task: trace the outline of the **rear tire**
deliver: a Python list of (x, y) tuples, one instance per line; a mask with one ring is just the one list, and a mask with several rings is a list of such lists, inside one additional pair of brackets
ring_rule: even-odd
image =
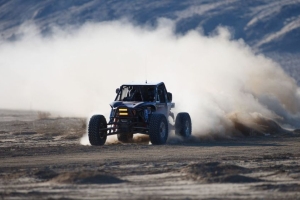
[(184, 138), (187, 138), (191, 136), (192, 132), (192, 126), (191, 119), (189, 114), (185, 112), (181, 112), (183, 113), (178, 113), (176, 117), (175, 124), (175, 134)]
[(117, 134), (117, 137), (120, 142), (126, 143), (132, 141), (133, 137), (133, 134), (131, 133), (127, 133), (129, 134)]
[(91, 145), (99, 146), (105, 144), (107, 137), (107, 130), (100, 130), (106, 128), (107, 128), (107, 123), (105, 117), (102, 115), (96, 115), (92, 116), (89, 122), (88, 131), (89, 140)]
[(165, 144), (167, 140), (168, 136), (168, 122), (166, 118), (163, 114), (152, 114), (149, 121), (149, 134), (150, 140), (153, 145), (158, 145)]

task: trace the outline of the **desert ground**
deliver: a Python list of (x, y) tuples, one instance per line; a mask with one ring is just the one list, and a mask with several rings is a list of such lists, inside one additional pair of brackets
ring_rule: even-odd
[(262, 135), (238, 136), (227, 138), (215, 138), (205, 139), (193, 138), (187, 141), (182, 141), (171, 135), (166, 145), (155, 146), (148, 143), (147, 137), (137, 136), (131, 143), (108, 142), (103, 146), (85, 146), (80, 144), (79, 140), (86, 131), (86, 119), (74, 118), (51, 117), (46, 113), (26, 111), (0, 110), (0, 199), (300, 199), (300, 133), (296, 131), (285, 131)]

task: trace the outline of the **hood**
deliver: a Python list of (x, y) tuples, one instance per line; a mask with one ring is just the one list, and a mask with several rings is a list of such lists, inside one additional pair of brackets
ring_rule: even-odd
[(117, 108), (116, 107), (122, 106), (130, 108), (136, 108), (149, 105), (154, 105), (154, 103), (152, 102), (147, 102), (131, 101), (115, 101), (113, 102), (109, 105), (113, 108)]

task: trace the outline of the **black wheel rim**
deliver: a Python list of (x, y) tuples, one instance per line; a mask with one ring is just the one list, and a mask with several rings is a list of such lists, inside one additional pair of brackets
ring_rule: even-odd
[(159, 129), (160, 136), (163, 138), (166, 136), (166, 126), (164, 122), (161, 122)]
[(186, 136), (189, 136), (190, 134), (190, 124), (188, 120), (185, 121), (184, 132)]

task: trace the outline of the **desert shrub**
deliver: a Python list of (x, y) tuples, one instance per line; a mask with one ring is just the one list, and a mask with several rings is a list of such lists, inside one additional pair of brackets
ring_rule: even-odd
[(86, 129), (87, 125), (87, 122), (85, 118), (80, 118), (79, 121), (80, 119), (81, 128)]
[(41, 119), (39, 120), (44, 119), (50, 119), (48, 118), (52, 115), (51, 114), (50, 112), (38, 111), (37, 115), (38, 113), (38, 119)]

